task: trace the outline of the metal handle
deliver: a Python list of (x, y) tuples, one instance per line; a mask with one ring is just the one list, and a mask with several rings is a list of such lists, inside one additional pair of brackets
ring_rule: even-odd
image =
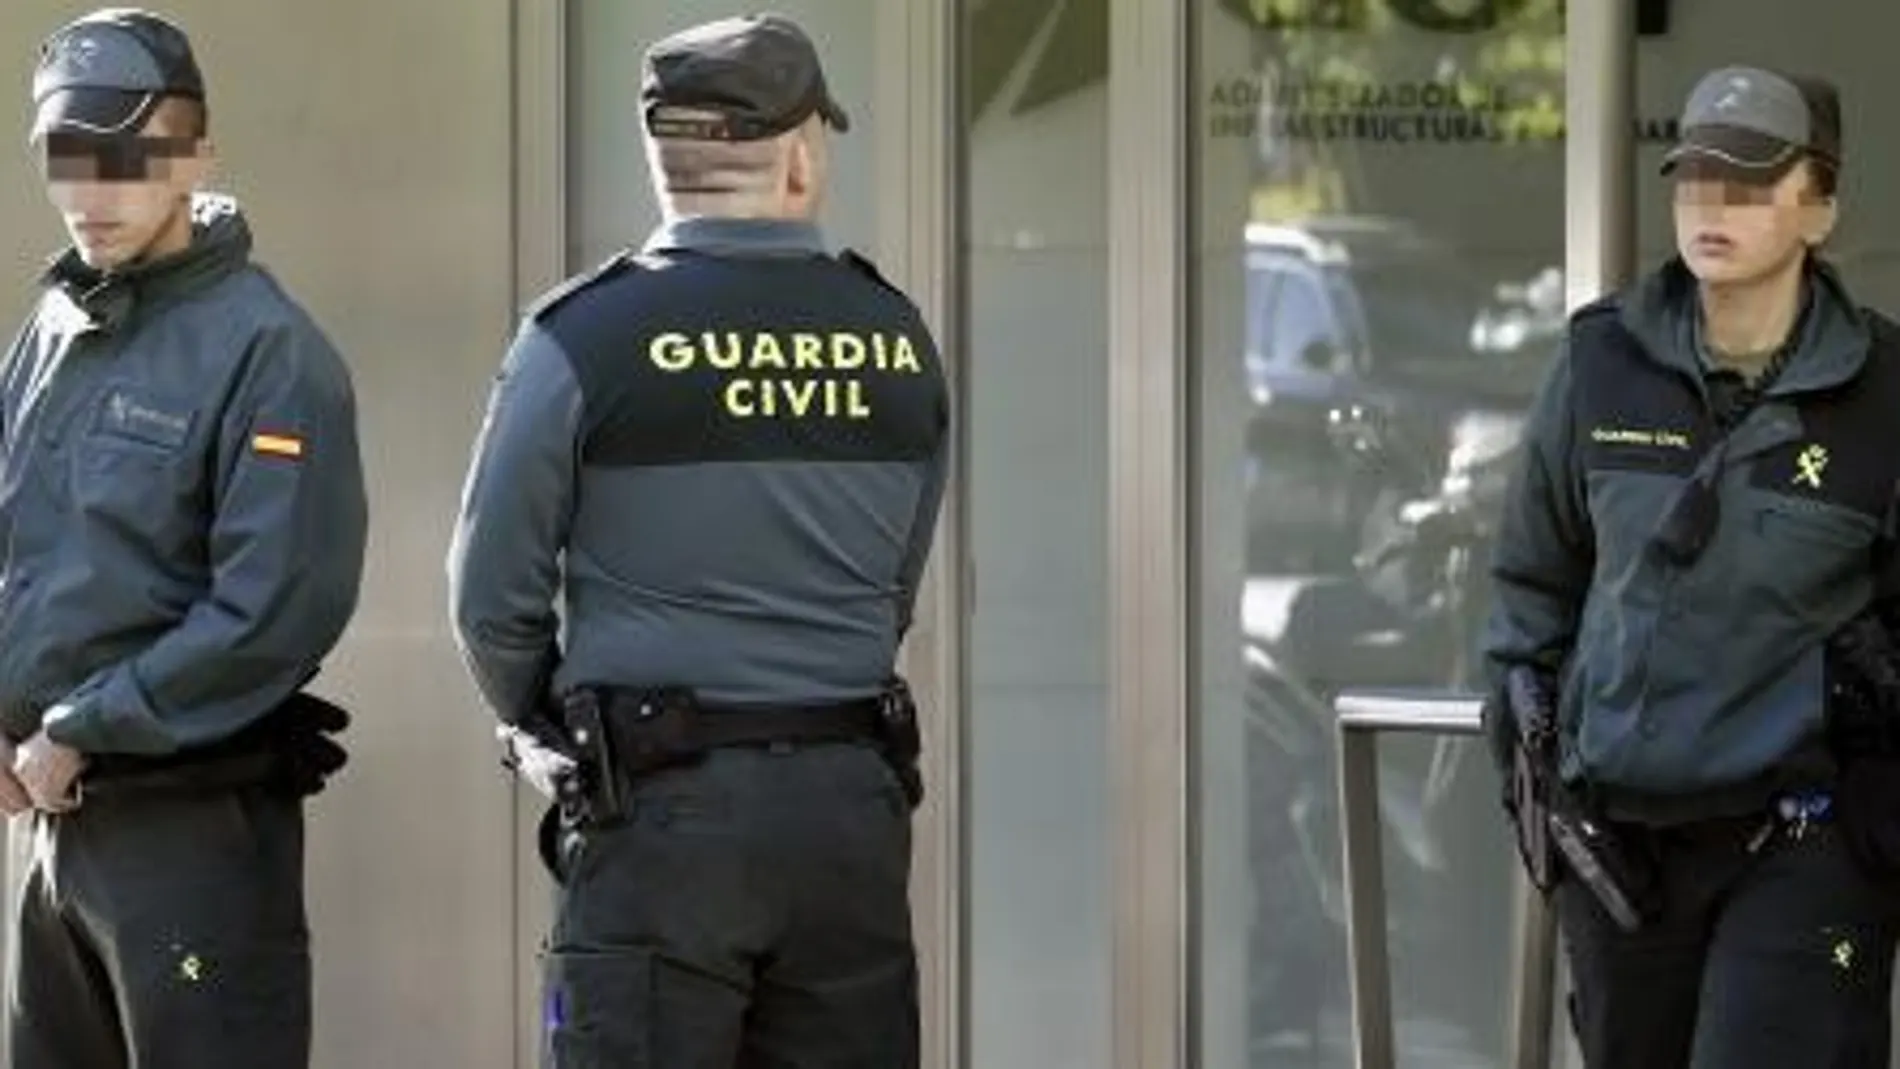
[[(1347, 930), (1356, 1069), (1396, 1069), (1396, 1059), (1378, 789), (1377, 742), (1383, 732), (1476, 736), (1481, 730), (1480, 700), (1461, 694), (1383, 694), (1347, 692), (1335, 701), (1339, 738), (1341, 827), (1347, 907)], [(1555, 985), (1556, 926), (1548, 907), (1519, 868), (1514, 868), (1514, 962), (1507, 1064), (1514, 1069), (1550, 1069)]]

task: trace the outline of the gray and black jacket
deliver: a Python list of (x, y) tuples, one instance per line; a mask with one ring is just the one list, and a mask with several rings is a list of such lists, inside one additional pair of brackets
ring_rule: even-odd
[[(1806, 272), (1805, 306), (1785, 368), (1723, 444), (1698, 346), (1695, 282), (1678, 260), (1628, 291), (1582, 309), (1571, 318), (1566, 345), (1529, 417), (1523, 461), (1503, 512), (1492, 569), (1498, 595), (1485, 640), (1494, 687), (1509, 664), (1537, 664), (1559, 675), (1565, 779), (1588, 786), (1615, 815), (1661, 823), (1751, 811), (1779, 790), (1827, 781), (1833, 770), (1824, 739), (1824, 643), (1842, 624), (1894, 587), (1888, 568), (1900, 458), (1900, 338), (1891, 324), (1855, 306), (1832, 271), (1817, 262)], [(1717, 518), (1705, 552), (1685, 568), (1658, 550), (1657, 531), (1692, 478), (1713, 486)]]
[(252, 234), (234, 201), (203, 195), (195, 201), (192, 245), (185, 252), (107, 276), (92, 272), (70, 251), (50, 267), (36, 311), (10, 350), (0, 382), (0, 727), (15, 742), (43, 726), (49, 737), (85, 752), (162, 754), (219, 741), (257, 720), (309, 680), (337, 642), (357, 604), (367, 536), (367, 509), (351, 380), (345, 363), (306, 313), (250, 257)]
[(486, 701), (503, 721), (520, 722), (553, 690), (576, 685), (685, 686), (715, 704), (810, 704), (870, 696), (885, 685), (906, 628), (943, 493), (948, 452), (949, 399), (939, 354), (917, 308), (859, 259), (825, 254), (816, 229), (804, 224), (700, 218), (662, 228), (647, 245), (557, 289), (528, 312), (501, 369), (474, 452), (448, 562), (453, 624), (463, 655)]

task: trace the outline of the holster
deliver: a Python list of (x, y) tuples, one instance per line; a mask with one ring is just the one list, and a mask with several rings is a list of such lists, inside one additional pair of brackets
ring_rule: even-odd
[(906, 681), (894, 676), (880, 697), (878, 742), (883, 756), (895, 774), (911, 809), (917, 809), (925, 795), (925, 787), (920, 766), (922, 740), (916, 703)]
[(1644, 879), (1631, 848), (1608, 823), (1593, 818), (1587, 805), (1560, 781), (1554, 687), (1543, 673), (1528, 667), (1517, 667), (1506, 674), (1506, 702), (1518, 728), (1506, 805), (1514, 821), (1518, 848), (1530, 881), (1540, 892), (1549, 894), (1564, 871), (1584, 885), (1622, 929), (1635, 932), (1659, 907), (1652, 893), (1654, 881)]
[(621, 768), (615, 736), (598, 699), (598, 692), (589, 688), (578, 688), (564, 697), (562, 705), (562, 727), (568, 755), (575, 761), (575, 774), (556, 783), (559, 794), (558, 804), (575, 825), (618, 823), (625, 815), (625, 805), (617, 770)]
[(1632, 846), (1611, 826), (1586, 814), (1579, 807), (1559, 805), (1547, 815), (1549, 836), (1568, 873), (1590, 891), (1613, 921), (1626, 932), (1635, 932), (1654, 917), (1660, 908), (1655, 880), (1643, 872)]

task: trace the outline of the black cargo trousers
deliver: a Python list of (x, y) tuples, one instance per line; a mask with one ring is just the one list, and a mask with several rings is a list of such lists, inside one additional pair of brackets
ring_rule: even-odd
[(79, 809), (60, 815), (35, 814), (23, 894), (13, 921), (8, 968), (10, 1047), (3, 1064), (12, 1069), (302, 1069), (310, 1062), (311, 972), (304, 898), (304, 816), (300, 798), (264, 785), (219, 790), (83, 796)]
[(915, 1069), (919, 1056), (916, 974), (908, 896), (911, 849), (910, 809), (898, 779), (878, 749), (869, 743), (779, 743), (714, 749), (694, 764), (651, 772), (622, 785), (626, 813), (608, 826), (585, 827), (567, 836), (560, 848), (566, 872), (543, 965), (543, 1064), (546, 1069)]
[(1581, 882), (1566, 876), (1556, 887), (1556, 906), (1572, 970), (1571, 1018), (1586, 1065), (1594, 1069), (1888, 1069), (1891, 986), (1900, 913), (1900, 900), (1862, 874), (1832, 823), (1765, 831), (1764, 818), (1702, 822), (1675, 828), (1616, 827), (1656, 879), (1661, 914), (1632, 934), (1619, 929)]

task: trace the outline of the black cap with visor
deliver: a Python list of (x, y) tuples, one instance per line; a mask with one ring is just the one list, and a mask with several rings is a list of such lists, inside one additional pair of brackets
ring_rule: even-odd
[(1667, 153), (1661, 168), (1666, 175), (1681, 167), (1740, 182), (1767, 185), (1778, 180), (1803, 158), (1813, 158), (1838, 171), (1842, 158), (1841, 113), (1838, 90), (1829, 82), (1817, 78), (1797, 77), (1759, 68), (1737, 66), (1719, 69), (1704, 76), (1691, 92), (1680, 118), (1680, 142)]
[(641, 98), (646, 128), (653, 137), (716, 141), (752, 141), (778, 136), (799, 126), (815, 114), (839, 132), (849, 131), (849, 117), (830, 93), (814, 43), (796, 23), (778, 14), (757, 14), (715, 21), (683, 31), (654, 44), (645, 57)]
[(116, 7), (89, 14), (59, 29), (43, 43), (32, 85), (35, 114), (32, 133), (35, 140), (54, 133), (119, 137), (138, 135), (160, 102), (171, 96), (205, 100), (205, 86), (186, 34), (178, 26), (148, 11)]

